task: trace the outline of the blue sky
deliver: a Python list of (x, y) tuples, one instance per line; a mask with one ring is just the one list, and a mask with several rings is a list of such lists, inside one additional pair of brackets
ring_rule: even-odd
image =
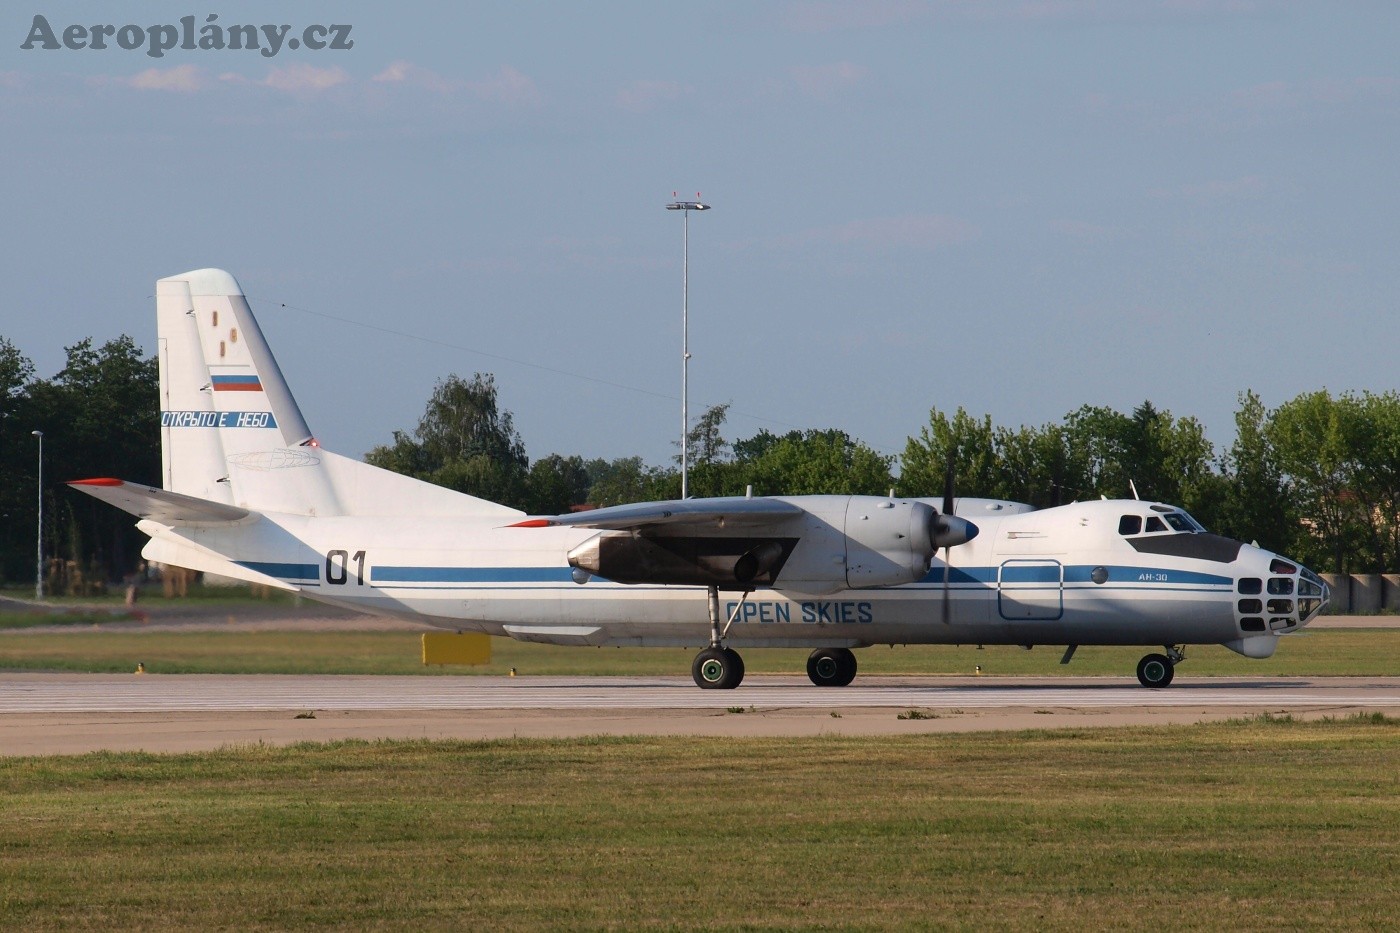
[[(241, 281), (311, 426), (327, 446), (355, 456), (415, 424), (436, 378), (492, 371), (532, 458), (554, 453), (667, 461), (679, 433), (681, 222), (664, 203), (700, 192), (715, 210), (691, 217), (691, 410), (732, 401), (729, 438), (792, 427), (838, 427), (891, 454), (925, 423), (931, 406), (990, 414), (998, 425), (1045, 424), (1086, 403), (1129, 410), (1142, 400), (1201, 420), (1218, 445), (1230, 442), (1238, 392), (1253, 388), (1272, 406), (1312, 389), (1388, 391), (1396, 387), (1400, 136), (1400, 4), (1373, 2), (1023, 0), (891, 2), (368, 4), (46, 4), (0, 12), (0, 184), (5, 210), (0, 331), (52, 376), (68, 343), (126, 333), (154, 349), (153, 280), (203, 265), (225, 267)], [(36, 12), (53, 25), (200, 23), (351, 24), (352, 50), (244, 51), (22, 50)]]

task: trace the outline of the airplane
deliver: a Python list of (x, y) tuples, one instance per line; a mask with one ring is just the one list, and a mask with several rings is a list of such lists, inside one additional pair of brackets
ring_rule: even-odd
[(72, 487), (138, 516), (146, 560), (264, 584), (344, 608), (532, 642), (601, 646), (696, 647), (691, 676), (701, 689), (733, 689), (744, 679), (741, 648), (808, 647), (807, 675), (816, 686), (846, 686), (857, 675), (856, 649), (881, 644), (1065, 646), (1062, 664), (1082, 645), (1163, 646), (1142, 658), (1135, 673), (1143, 687), (1167, 687), (1189, 644), (1220, 644), (1248, 658), (1269, 658), (1280, 640), (1314, 620), (1331, 598), (1323, 579), (1294, 561), (1256, 546), (1209, 533), (1182, 508), (1138, 499), (1085, 501), (1044, 509), (993, 499), (848, 495), (723, 497), (636, 503), (556, 516), (537, 516), (381, 469), (322, 448), (305, 421), (239, 285), (225, 270), (200, 269), (156, 282), (163, 480), (160, 489), (113, 478), (77, 480)]

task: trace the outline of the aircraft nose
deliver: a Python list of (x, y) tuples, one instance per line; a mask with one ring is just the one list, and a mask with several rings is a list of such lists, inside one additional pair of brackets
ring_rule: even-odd
[(1330, 602), (1330, 588), (1319, 576), (1306, 568), (1300, 567), (1300, 576), (1298, 590), (1298, 602), (1299, 625), (1306, 625), (1322, 612)]
[(1307, 625), (1320, 614), (1330, 601), (1330, 589), (1318, 575), (1294, 561), (1268, 552), (1256, 552), (1262, 560), (1257, 564), (1259, 576), (1247, 576), (1239, 579), (1237, 585), (1238, 598), (1237, 609), (1241, 631), (1283, 634)]

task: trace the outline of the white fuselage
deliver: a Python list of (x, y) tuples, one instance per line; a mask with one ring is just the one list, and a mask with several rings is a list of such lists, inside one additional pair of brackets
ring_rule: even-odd
[[(1119, 531), (1123, 515), (1151, 515), (1152, 503), (1102, 500), (1019, 514), (969, 514), (981, 533), (968, 543), (940, 552), (921, 581), (896, 586), (791, 588), (778, 583), (745, 595), (739, 588), (721, 593), (721, 612), (735, 618), (728, 637), (736, 647), (852, 647), (888, 643), (1104, 645), (1225, 644), (1252, 657), (1270, 654), (1277, 637), (1305, 625), (1316, 611), (1293, 597), (1301, 568), (1274, 574), (1278, 555), (1240, 543), (1231, 559), (1146, 552), (1131, 543), (1182, 535), (1178, 532), (1126, 535)], [(612, 583), (574, 570), (565, 555), (598, 533), (594, 529), (504, 527), (500, 521), (266, 515), (247, 525), (181, 528), (180, 536), (248, 568), (276, 578), (310, 598), (370, 613), (420, 619), (442, 627), (565, 644), (703, 647), (710, 642), (706, 587)], [(945, 554), (948, 558), (946, 622), (943, 614)], [(1185, 535), (1187, 545), (1225, 539)]]

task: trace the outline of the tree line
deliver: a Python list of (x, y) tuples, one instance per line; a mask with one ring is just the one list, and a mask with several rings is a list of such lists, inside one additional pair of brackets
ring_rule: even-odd
[[(1129, 412), (1087, 405), (1043, 426), (997, 426), (990, 416), (935, 408), (898, 455), (884, 454), (837, 428), (768, 432), (731, 440), (725, 437), (729, 405), (714, 405), (697, 418), (686, 440), (691, 496), (831, 493), (940, 497), (950, 468), (956, 494), (1011, 499), (1043, 507), (1096, 497), (1139, 497), (1182, 505), (1211, 530), (1291, 555), (1319, 570), (1356, 573), (1400, 569), (1400, 393), (1331, 393), (1324, 389), (1300, 395), (1271, 410), (1251, 391), (1239, 396), (1233, 444), (1218, 451), (1196, 418), (1176, 416), (1145, 401)], [(125, 335), (97, 347), (90, 339), (67, 348), (65, 366), (45, 380), (11, 342), (0, 336), (0, 579), (11, 586), (34, 580), (37, 507), (38, 430), (44, 432), (44, 537), (46, 554), (97, 577), (115, 580), (136, 568), (143, 540), (130, 517), (62, 486), (64, 480), (108, 475), (160, 486), (158, 367)], [(372, 464), (537, 514), (557, 514), (574, 508), (680, 497), (680, 462), (653, 466), (637, 456), (592, 459), (555, 453), (532, 460), (490, 374), (439, 379), (417, 424), (365, 455)]]

